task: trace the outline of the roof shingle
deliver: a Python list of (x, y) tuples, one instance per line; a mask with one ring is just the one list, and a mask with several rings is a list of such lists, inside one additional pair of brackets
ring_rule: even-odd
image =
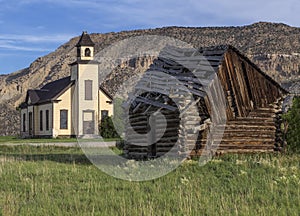
[(56, 99), (70, 87), (74, 84), (74, 81), (72, 81), (70, 76), (48, 83), (40, 89), (38, 90), (28, 90), (26, 100), (27, 103), (28, 99), (29, 97), (30, 99), (31, 104), (35, 105), (47, 102), (50, 102)]
[(86, 31), (84, 31), (81, 36), (81, 37), (78, 42), (76, 46), (76, 47), (85, 46), (93, 46), (95, 45), (93, 41), (91, 39), (89, 35)]

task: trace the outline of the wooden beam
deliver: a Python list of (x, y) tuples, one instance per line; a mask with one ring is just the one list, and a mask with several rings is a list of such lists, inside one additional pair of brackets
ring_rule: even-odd
[(142, 102), (148, 104), (148, 105), (152, 105), (158, 107), (164, 108), (172, 111), (176, 111), (177, 109), (178, 108), (167, 104), (165, 104), (155, 101), (149, 100), (151, 99), (144, 98), (140, 96), (139, 95), (136, 99), (136, 101)]

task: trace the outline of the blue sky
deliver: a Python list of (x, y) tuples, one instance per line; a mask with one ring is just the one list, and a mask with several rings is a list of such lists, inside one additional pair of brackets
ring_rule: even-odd
[(169, 0), (153, 0), (149, 1), (131, 0), (41, 0), (0, 0), (0, 74), (6, 74), (29, 66), (32, 61), (55, 50), (60, 45), (66, 42), (73, 37), (80, 35), (83, 30), (93, 33), (99, 33), (116, 32), (126, 30), (152, 28), (167, 26), (229, 26), (246, 25), (261, 21), (282, 22), (292, 26), (300, 27), (300, 2), (297, 0), (267, 0), (263, 1), (259, 0), (246, 1), (236, 0), (224, 1), (226, 0), (187, 0), (183, 1)]

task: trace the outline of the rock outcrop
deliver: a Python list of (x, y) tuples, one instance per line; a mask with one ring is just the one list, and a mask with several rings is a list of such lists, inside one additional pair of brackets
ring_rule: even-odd
[[(280, 83), (285, 83), (285, 86), (292, 87), (292, 91), (297, 91), (299, 84), (288, 84), (300, 79), (300, 28), (293, 27), (283, 24), (259, 22), (252, 25), (240, 27), (207, 27), (203, 28), (177, 27), (169, 27), (145, 30), (125, 31), (117, 33), (97, 34), (91, 34), (91, 38), (96, 44), (95, 51), (98, 52), (113, 43), (130, 37), (144, 35), (159, 35), (172, 37), (191, 44), (195, 47), (212, 46), (223, 44), (231, 44), (245, 54), (263, 70)], [(28, 68), (20, 70), (11, 74), (0, 76), (0, 105), (1, 110), (0, 121), (5, 123), (0, 125), (0, 135), (18, 134), (19, 120), (18, 113), (15, 108), (24, 100), (27, 89), (38, 88), (49, 82), (69, 75), (69, 64), (75, 60), (76, 50), (74, 47), (78, 40), (77, 36), (61, 46), (53, 52), (45, 56), (37, 58)], [(107, 88), (109, 92), (113, 93), (116, 86), (121, 82), (131, 77), (137, 76), (147, 69), (148, 65), (153, 61), (153, 57), (144, 57), (122, 62), (113, 72), (103, 84)]]

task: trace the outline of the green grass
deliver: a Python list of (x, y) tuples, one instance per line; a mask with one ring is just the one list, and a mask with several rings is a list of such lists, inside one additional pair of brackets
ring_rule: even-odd
[(28, 139), (24, 139), (13, 136), (0, 136), (0, 143), (45, 143), (62, 142), (75, 142), (78, 140), (75, 138), (64, 138), (48, 139), (44, 138)]
[[(77, 139), (75, 138), (55, 138), (51, 139), (41, 138), (27, 139), (23, 139), (18, 137), (12, 136), (0, 136), (0, 144), (7, 144), (5, 143), (17, 144), (36, 143), (55, 143), (62, 142), (60, 143), (69, 142), (77, 142)], [(117, 138), (107, 138), (109, 139), (104, 139), (104, 141), (115, 141), (120, 140)], [(84, 141), (90, 141), (88, 140), (81, 140)]]
[(116, 179), (103, 173), (90, 163), (78, 148), (40, 147), (18, 146), (2, 146), (0, 150), (0, 205), (3, 215), (153, 215), (299, 215), (300, 209), (300, 156), (295, 154), (285, 155), (260, 154), (238, 155), (227, 155), (216, 158), (204, 166), (200, 167), (197, 161), (188, 161), (169, 174), (158, 179), (144, 182), (130, 182)]

